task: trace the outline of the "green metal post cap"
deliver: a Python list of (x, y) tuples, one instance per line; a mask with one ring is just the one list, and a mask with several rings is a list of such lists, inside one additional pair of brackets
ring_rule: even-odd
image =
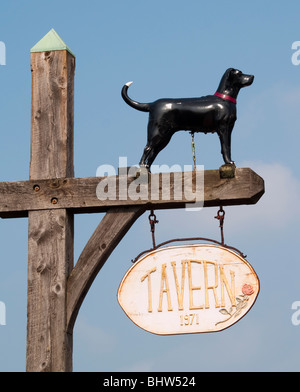
[(54, 29), (51, 29), (36, 45), (31, 48), (30, 52), (33, 53), (38, 52), (53, 51), (66, 50), (75, 57), (75, 55), (74, 54), (66, 44), (59, 36)]

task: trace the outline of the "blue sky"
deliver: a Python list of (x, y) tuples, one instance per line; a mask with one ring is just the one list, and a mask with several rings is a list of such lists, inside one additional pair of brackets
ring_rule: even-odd
[[(243, 319), (229, 329), (219, 333), (162, 337), (145, 332), (131, 322), (117, 303), (117, 290), (122, 277), (131, 265), (130, 260), (142, 250), (152, 246), (146, 213), (139, 219), (113, 253), (95, 280), (82, 306), (74, 330), (74, 371), (83, 371), (299, 371), (300, 327), (292, 324), (292, 303), (300, 300), (299, 227), (300, 209), (299, 138), (300, 67), (292, 64), (292, 43), (300, 40), (299, 20), (300, 6), (299, 1), (219, 1), (209, 2), (200, 0), (104, 1), (25, 1), (3, 0), (0, 9), (0, 40), (6, 45), (6, 66), (0, 66), (0, 125), (1, 133), (0, 156), (0, 181), (27, 180), (29, 175), (31, 74), (30, 69), (30, 49), (53, 27), (76, 55), (75, 96), (75, 176), (80, 177), (95, 176), (98, 165), (109, 164), (117, 168), (119, 156), (127, 156), (129, 165), (138, 163), (146, 140), (147, 115), (133, 110), (124, 103), (120, 95), (121, 86), (130, 80), (135, 82), (130, 88), (130, 95), (141, 102), (149, 102), (162, 97), (192, 97), (214, 93), (226, 68), (233, 67), (256, 76), (253, 85), (241, 91), (238, 98), (238, 118), (232, 136), (232, 155), (238, 167), (250, 167), (266, 180), (266, 193), (256, 206), (226, 207), (225, 241), (245, 252), (260, 278), (261, 290), (255, 305)], [(0, 264), (0, 300), (6, 304), (6, 326), (0, 326), (0, 371), (24, 371), (26, 354), (27, 219), (0, 220), (1, 251)], [(215, 208), (207, 208), (199, 212), (173, 211), (158, 211), (157, 235), (159, 242), (175, 237), (204, 236), (219, 239)], [(180, 131), (157, 157), (156, 164), (192, 164), (190, 135)], [(197, 162), (207, 169), (217, 169), (222, 163), (217, 135), (195, 135)], [(75, 261), (103, 215), (96, 214), (75, 217)]]

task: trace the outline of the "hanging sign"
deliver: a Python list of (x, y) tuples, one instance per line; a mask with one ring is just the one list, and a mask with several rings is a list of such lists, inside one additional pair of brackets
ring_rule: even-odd
[(137, 325), (147, 331), (160, 335), (208, 332), (214, 332), (222, 330), (232, 325), (242, 318), (250, 309), (256, 300), (259, 290), (259, 280), (252, 266), (243, 258), (235, 252), (220, 246), (200, 244), (168, 247), (155, 250), (148, 253), (138, 260), (128, 271), (120, 284), (118, 292), (118, 301), (127, 316)]

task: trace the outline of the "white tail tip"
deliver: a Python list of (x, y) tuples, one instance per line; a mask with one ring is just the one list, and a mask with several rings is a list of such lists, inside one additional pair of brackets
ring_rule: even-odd
[(133, 82), (134, 81), (129, 81), (131, 82), (127, 82), (126, 85), (127, 86), (129, 87)]

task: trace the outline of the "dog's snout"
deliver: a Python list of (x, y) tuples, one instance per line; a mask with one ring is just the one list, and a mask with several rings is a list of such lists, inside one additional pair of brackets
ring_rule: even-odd
[(248, 86), (252, 84), (254, 80), (254, 75), (244, 75), (244, 81), (243, 85), (246, 86)]

